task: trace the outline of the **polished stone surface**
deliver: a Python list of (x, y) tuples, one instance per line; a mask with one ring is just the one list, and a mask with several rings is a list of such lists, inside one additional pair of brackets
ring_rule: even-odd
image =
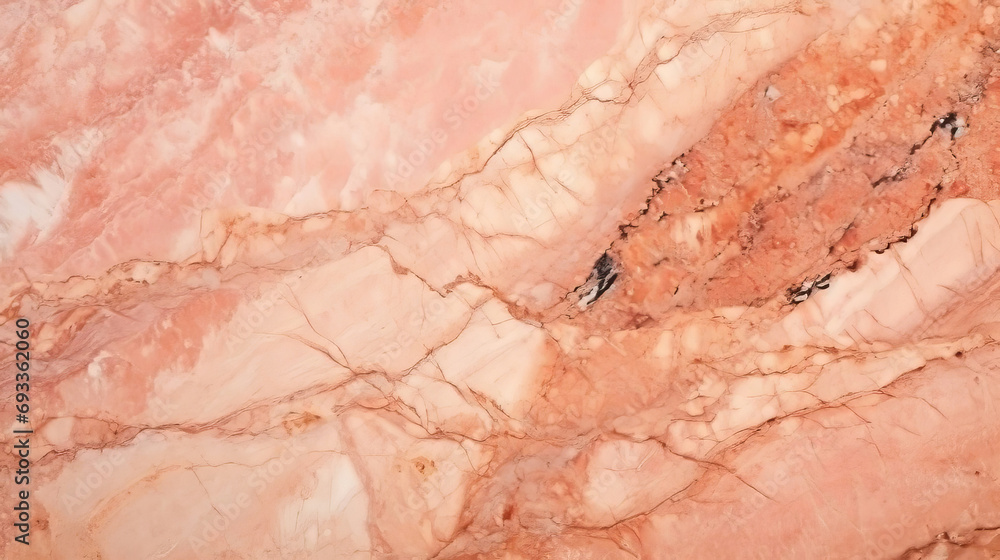
[[(0, 557), (41, 559), (713, 559), (996, 558), (1000, 551), (1000, 1), (746, 0), (357, 1), (16, 0), (0, 6), (0, 206), (1, 410)], [(31, 545), (15, 542), (16, 450), (15, 322), (30, 319)]]

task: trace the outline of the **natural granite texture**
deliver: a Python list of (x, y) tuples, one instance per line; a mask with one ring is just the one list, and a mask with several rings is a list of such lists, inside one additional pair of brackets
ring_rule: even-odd
[[(555, 560), (999, 558), (1000, 541), (1000, 0), (647, 0), (375, 1), (273, 0), (12, 0), (0, 5), (0, 436), (0, 557), (14, 559), (551, 559)], [(20, 318), (29, 322), (30, 370), (18, 381), (17, 347)], [(16, 484), (22, 434), (28, 427), (30, 482)], [(30, 524), (18, 527), (19, 491), (29, 491)], [(30, 395), (29, 424), (17, 422), (18, 391)]]

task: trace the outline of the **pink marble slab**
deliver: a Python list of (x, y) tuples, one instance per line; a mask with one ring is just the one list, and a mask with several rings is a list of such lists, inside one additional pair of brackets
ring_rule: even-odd
[(274, 0), (13, 0), (0, 5), (0, 505), (0, 557), (7, 559), (551, 559), (553, 560), (1000, 558), (1000, 0), (745, 0), (559, 0), (484, 2)]

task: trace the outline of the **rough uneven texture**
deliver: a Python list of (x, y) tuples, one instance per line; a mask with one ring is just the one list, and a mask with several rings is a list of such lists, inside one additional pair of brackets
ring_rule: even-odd
[[(0, 5), (0, 336), (2, 557), (76, 559), (436, 559), (998, 558), (1000, 545), (1000, 0), (699, 0), (327, 1), (15, 0)], [(30, 389), (16, 384), (20, 318), (28, 321)], [(17, 483), (18, 456), (29, 433), (30, 482)], [(30, 523), (18, 528), (19, 491), (29, 491)], [(17, 421), (17, 392), (30, 395), (29, 423)]]

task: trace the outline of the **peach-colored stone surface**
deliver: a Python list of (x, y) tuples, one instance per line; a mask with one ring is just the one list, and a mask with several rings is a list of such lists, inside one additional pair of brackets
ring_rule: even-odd
[(882, 559), (1000, 558), (1000, 1), (996, 0), (514, 0), (507, 2), (264, 0), (11, 0), (0, 5), (0, 553), (3, 559)]

